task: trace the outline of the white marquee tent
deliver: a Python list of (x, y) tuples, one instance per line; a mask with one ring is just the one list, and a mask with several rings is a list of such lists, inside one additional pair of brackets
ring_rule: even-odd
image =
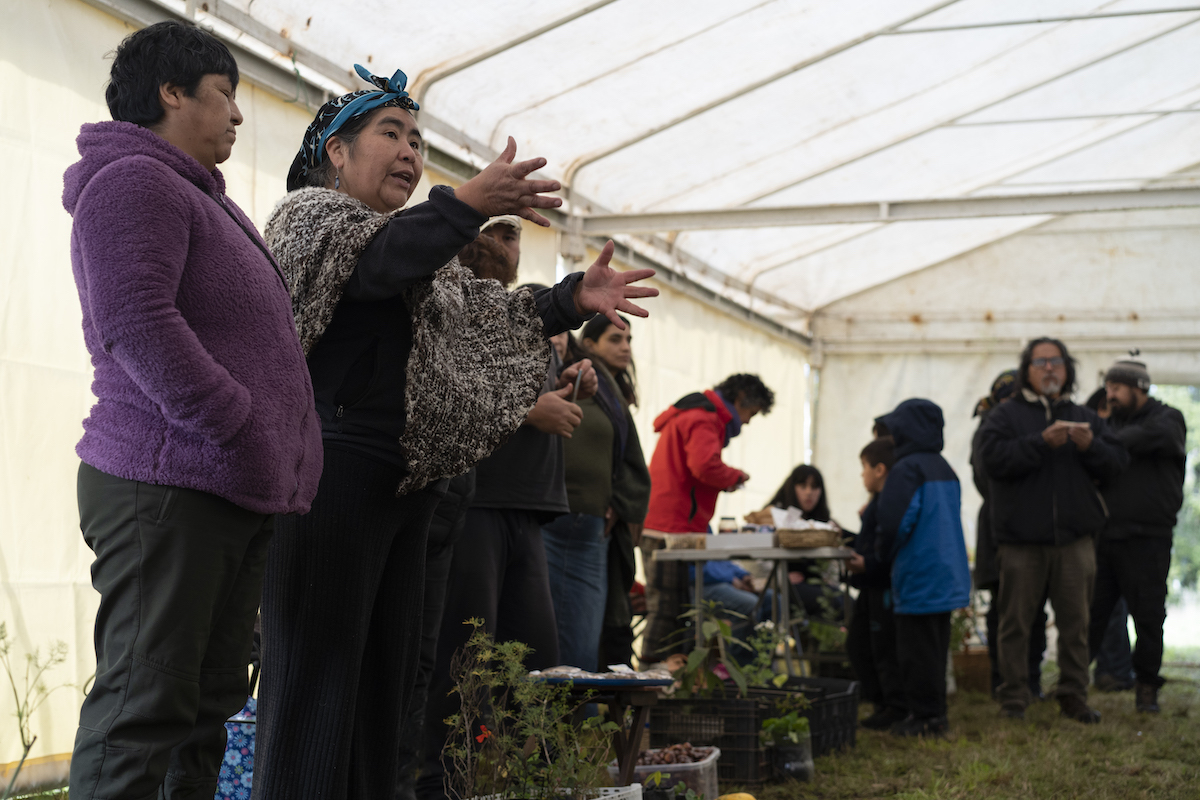
[[(616, 0), (390, 2), (361, 0), (0, 0), (0, 141), (11, 176), (0, 209), (0, 614), (21, 651), (62, 638), (71, 650), (57, 680), (83, 682), (91, 671), (90, 630), (95, 604), (74, 505), (74, 443), (92, 397), (66, 243), (70, 221), (57, 200), (79, 123), (108, 118), (101, 98), (109, 51), (133, 29), (161, 19), (189, 16), (230, 42), (243, 71), (239, 100), (247, 119), (226, 172), (233, 195), (261, 225), (283, 190), (283, 177), (302, 130), (324, 97), (359, 87), (354, 62), (381, 73), (405, 69), (429, 146), (427, 181), (457, 183), (491, 160), (512, 135), (521, 156), (544, 155), (566, 201), (551, 231), (526, 233), (523, 277), (548, 281), (613, 237), (624, 266), (656, 265), (664, 293), (634, 330), (643, 399), (638, 421), (648, 447), (653, 416), (679, 396), (737, 371), (758, 372), (779, 394), (778, 407), (730, 446), (727, 458), (755, 476), (748, 491), (723, 499), (718, 513), (735, 514), (763, 505), (792, 465), (810, 458), (824, 471), (835, 517), (851, 528), (862, 500), (857, 457), (874, 417), (908, 396), (928, 396), (946, 409), (946, 454), (966, 483), (972, 404), (1031, 335), (1059, 335), (1079, 357), (1084, 392), (1113, 358), (1138, 346), (1158, 381), (1200, 384), (1200, 5), (1182, 0)], [(38, 756), (70, 751), (78, 689), (64, 689), (37, 716)], [(972, 541), (977, 497), (966, 489), (963, 518)], [(0, 727), (0, 760), (18, 757), (14, 736)]]

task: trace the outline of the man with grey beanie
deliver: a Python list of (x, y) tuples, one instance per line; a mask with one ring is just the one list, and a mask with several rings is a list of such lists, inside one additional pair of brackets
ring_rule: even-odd
[(1110, 516), (1097, 546), (1097, 575), (1090, 617), (1089, 648), (1093, 659), (1099, 650), (1112, 609), (1121, 596), (1125, 596), (1138, 635), (1132, 658), (1136, 679), (1136, 710), (1145, 713), (1158, 713), (1157, 692), (1164, 682), (1159, 675), (1163, 652), (1163, 629), (1173, 530), (1182, 503), (1186, 456), (1186, 424), (1181, 412), (1148, 396), (1151, 380), (1145, 363), (1129, 359), (1117, 361), (1105, 375), (1105, 387), (1111, 416), (1107, 423), (1132, 457), (1127, 468), (1102, 488)]

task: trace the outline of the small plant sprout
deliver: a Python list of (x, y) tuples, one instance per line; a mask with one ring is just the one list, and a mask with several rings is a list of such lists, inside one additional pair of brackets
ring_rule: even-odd
[(8, 798), (32, 747), (38, 738), (31, 730), (32, 716), (55, 690), (71, 684), (61, 684), (48, 689), (44, 679), (48, 671), (65, 662), (67, 654), (67, 644), (61, 641), (53, 642), (43, 657), (40, 648), (25, 655), (25, 669), (22, 677), (18, 679), (12, 661), (12, 643), (8, 637), (6, 623), (0, 622), (0, 663), (6, 674), (15, 703), (19, 734), (23, 748), (23, 754), (0, 800)]

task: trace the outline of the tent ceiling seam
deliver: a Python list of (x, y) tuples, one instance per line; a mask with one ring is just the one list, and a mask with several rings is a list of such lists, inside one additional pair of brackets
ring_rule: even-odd
[(420, 105), (434, 84), (484, 61), (589, 14), (612, 3), (617, 0), (598, 0), (598, 1), (540, 27), (458, 63), (449, 65), (441, 69), (435, 66), (422, 71), (414, 78), (413, 97)]
[(1149, 9), (1121, 12), (1105, 12), (1094, 14), (1052, 17), (1018, 20), (972, 23), (957, 25), (897, 30), (885, 35), (899, 35), (933, 33), (1015, 26), (1117, 18), (1200, 11), (1200, 5), (1174, 8)]
[(706, 112), (837, 55), (874, 38), (883, 32), (914, 21), (951, 5), (960, 0), (944, 0), (931, 7), (898, 23), (875, 30), (841, 43), (801, 62), (692, 110), (669, 121), (623, 141), (616, 145), (582, 157), (570, 163), (564, 174), (564, 184), (573, 184), (575, 175), (583, 168)]
[(779, 0), (766, 0), (681, 38), (642, 54), (635, 58), (562, 90), (540, 98), (536, 102), (506, 113), (496, 121), (488, 140), (494, 142), (500, 128), (508, 119), (539, 107), (560, 97), (607, 77), (713, 30), (735, 19), (777, 2)]
[(1197, 22), (1197, 17), (1122, 48), (1018, 90), (996, 100), (974, 108), (942, 122), (932, 124), (920, 130), (810, 174), (802, 178), (777, 187), (751, 198), (742, 204), (746, 205), (763, 200), (770, 196), (794, 187), (835, 170), (908, 142), (937, 128), (953, 124), (964, 118), (1013, 99), (1034, 90), (1146, 44)]
[(1076, 154), (1137, 130), (1160, 120), (1163, 115), (1146, 115), (1154, 118), (1141, 121), (1126, 128), (1114, 131), (1098, 139), (1087, 141), (1069, 149), (1063, 151), (1011, 173), (1002, 178), (971, 190), (968, 196), (980, 196), (975, 193), (994, 187), (1000, 186), (1002, 181), (1025, 174), (1037, 169), (1043, 168)]
[(1060, 214), (1027, 227), (1003, 235), (952, 255), (892, 277), (878, 282), (832, 300), (825, 304), (813, 309), (812, 316), (813, 326), (821, 318), (830, 318), (828, 314), (822, 313), (835, 304), (859, 296), (883, 286), (898, 282), (914, 275), (948, 263), (956, 259), (1014, 237), (1034, 231), (1062, 218)]
[(632, 233), (710, 229), (774, 227), (881, 222), (895, 222), (1052, 214), (1087, 213), (1153, 208), (1200, 207), (1200, 186), (1171, 189), (1149, 189), (1109, 192), (1091, 192), (939, 198), (933, 199), (757, 208), (737, 208), (645, 214), (595, 214), (583, 218), (583, 234)]
[(953, 122), (938, 127), (946, 128), (956, 128), (1046, 123), (1090, 120), (1154, 115), (1163, 116), (1178, 114), (1200, 113), (1200, 108), (1191, 107), (1187, 108), (1088, 114), (1066, 116), (1003, 120), (991, 120), (975, 122)]

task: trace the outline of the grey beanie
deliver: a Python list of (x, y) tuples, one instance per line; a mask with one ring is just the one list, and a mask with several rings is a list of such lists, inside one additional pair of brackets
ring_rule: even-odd
[(1105, 383), (1111, 382), (1125, 384), (1146, 391), (1150, 389), (1151, 379), (1147, 368), (1144, 363), (1130, 359), (1116, 361), (1104, 376)]

